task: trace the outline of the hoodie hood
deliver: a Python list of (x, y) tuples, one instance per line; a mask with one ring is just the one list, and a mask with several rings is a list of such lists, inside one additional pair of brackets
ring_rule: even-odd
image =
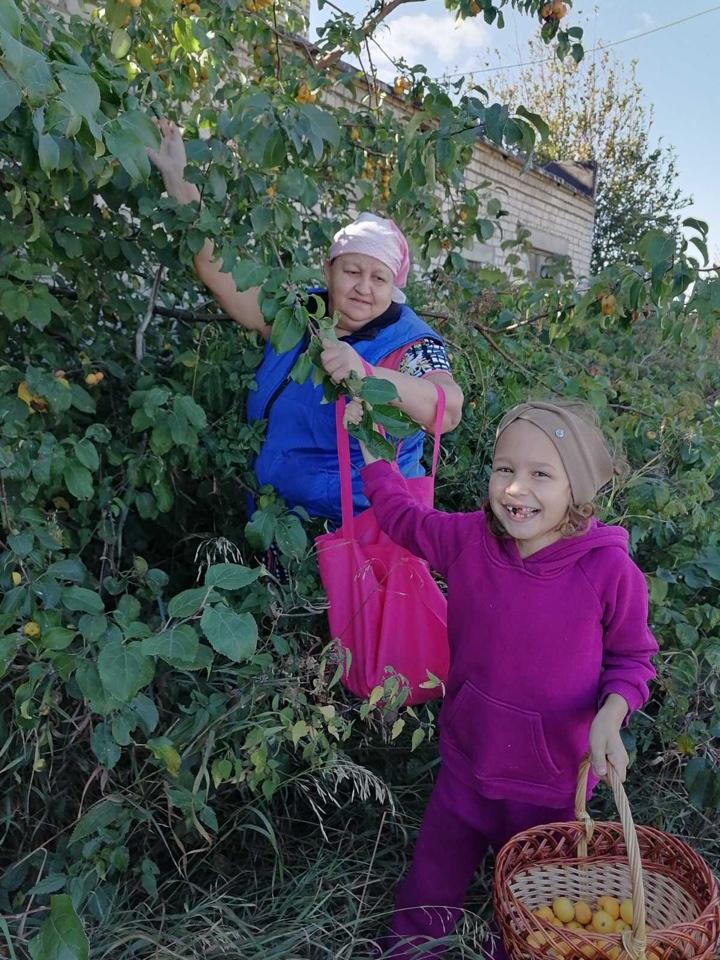
[(621, 548), (627, 555), (629, 538), (626, 530), (622, 527), (609, 525), (593, 520), (590, 527), (585, 533), (567, 538), (563, 538), (525, 558), (521, 557), (515, 541), (510, 538), (498, 539), (488, 531), (485, 543), (493, 561), (539, 577), (556, 576), (594, 550), (610, 547)]

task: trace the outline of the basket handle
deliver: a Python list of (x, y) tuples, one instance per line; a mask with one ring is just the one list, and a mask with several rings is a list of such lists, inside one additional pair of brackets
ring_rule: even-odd
[[(632, 960), (646, 960), (646, 907), (640, 850), (634, 822), (628, 799), (621, 781), (614, 767), (608, 758), (608, 769), (607, 780), (611, 788), (622, 826), (629, 863), (632, 893), (633, 917), (632, 929), (623, 932), (622, 938), (623, 946)], [(594, 823), (587, 812), (586, 805), (587, 787), (590, 765), (590, 760), (587, 756), (580, 762), (575, 799), (575, 818), (585, 826), (585, 834), (578, 840), (578, 857), (585, 858), (588, 854), (588, 841), (592, 838)]]

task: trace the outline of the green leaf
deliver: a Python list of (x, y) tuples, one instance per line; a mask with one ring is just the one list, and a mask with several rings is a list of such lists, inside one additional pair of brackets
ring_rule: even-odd
[(33, 547), (34, 539), (32, 534), (28, 532), (9, 535), (7, 539), (9, 545), (13, 553), (21, 559), (27, 558), (31, 552)]
[(176, 413), (182, 416), (197, 430), (205, 429), (207, 425), (207, 418), (204, 410), (188, 395), (176, 397), (173, 406)]
[(548, 140), (550, 134), (550, 128), (546, 121), (538, 114), (531, 111), (521, 105), (516, 108), (516, 114), (530, 122), (540, 135), (542, 141)]
[(58, 98), (74, 110), (81, 114), (87, 121), (91, 122), (91, 129), (95, 128), (94, 120), (95, 114), (100, 110), (101, 102), (100, 91), (94, 79), (88, 75), (83, 75), (67, 70), (58, 72), (57, 77), (64, 89), (64, 93)]
[(113, 738), (120, 746), (128, 746), (132, 741), (132, 733), (136, 725), (135, 719), (125, 715), (119, 714), (114, 717), (111, 723), (111, 730)]
[(212, 564), (208, 569), (205, 576), (205, 586), (228, 590), (235, 590), (244, 587), (257, 580), (261, 573), (261, 567), (251, 568), (238, 564), (230, 563)]
[(446, 173), (450, 172), (454, 164), (456, 157), (456, 149), (454, 141), (448, 138), (443, 137), (438, 139), (436, 145), (436, 157), (439, 168)]
[(146, 180), (150, 173), (150, 163), (147, 153), (147, 147), (157, 148), (159, 144), (159, 136), (156, 129), (148, 117), (139, 111), (129, 111), (112, 121), (105, 127), (104, 134), (105, 143), (109, 152), (118, 159), (133, 181)]
[(232, 267), (232, 275), (238, 289), (242, 292), (254, 287), (258, 286), (264, 282), (267, 277), (268, 272), (266, 267), (251, 260), (240, 260)]
[(50, 564), (47, 569), (46, 573), (57, 579), (63, 580), (67, 580), (78, 583), (82, 582), (86, 574), (86, 569), (83, 563), (75, 557), (69, 557)]
[(13, 0), (3, 0), (0, 4), (0, 28), (4, 30), (17, 39), (19, 39), (23, 20), (22, 16)]
[(491, 140), (498, 144), (502, 142), (505, 125), (508, 121), (509, 113), (507, 106), (496, 103), (486, 109), (485, 114), (485, 135)]
[(201, 627), (212, 647), (219, 653), (236, 662), (249, 659), (256, 651), (258, 635), (256, 622), (250, 613), (237, 614), (223, 604), (205, 609), (201, 621)]
[(0, 636), (0, 679), (4, 676), (8, 668), (13, 661), (20, 647), (20, 639), (15, 635), (8, 635), (6, 636)]
[(211, 590), (203, 586), (204, 587), (191, 588), (181, 592), (172, 598), (168, 605), (168, 613), (171, 617), (180, 618), (188, 617), (195, 613), (211, 599), (213, 599), (213, 595)]
[(67, 489), (73, 497), (79, 500), (88, 500), (92, 498), (93, 494), (93, 486), (92, 475), (87, 468), (73, 460), (69, 460), (66, 464), (63, 470), (63, 478)]
[(142, 645), (139, 641), (129, 643), (113, 642), (103, 647), (98, 658), (98, 670), (103, 686), (109, 695), (123, 703), (130, 701), (145, 686), (151, 681), (154, 675), (154, 662), (142, 652)]
[(173, 776), (177, 776), (180, 770), (181, 763), (181, 759), (180, 755), (172, 741), (166, 737), (161, 737), (148, 740), (146, 745), (151, 751), (154, 757), (160, 761), (168, 772)]
[(418, 425), (397, 408), (388, 405), (378, 404), (374, 404), (371, 413), (372, 420), (386, 429), (391, 436), (396, 437), (407, 437), (412, 435), (418, 431)]
[(253, 549), (265, 551), (269, 548), (274, 536), (276, 525), (276, 517), (266, 510), (258, 510), (253, 513), (250, 521), (245, 525), (245, 535), (249, 544)]
[(104, 613), (105, 608), (103, 600), (98, 593), (83, 587), (77, 586), (63, 587), (62, 594), (62, 602), (66, 609), (73, 611), (78, 611), (98, 615)]
[(184, 624), (178, 624), (159, 634), (142, 640), (142, 652), (149, 656), (158, 656), (171, 665), (181, 669), (193, 664), (196, 659), (199, 643), (197, 635), (190, 625)]
[(151, 860), (146, 858), (142, 860), (141, 869), (141, 881), (144, 888), (150, 897), (156, 898), (158, 892), (156, 878), (160, 871), (156, 864)]
[(108, 769), (113, 769), (120, 757), (121, 753), (120, 747), (113, 737), (110, 726), (105, 722), (101, 722), (94, 728), (91, 738), (92, 749), (101, 765)]
[(22, 101), (20, 86), (13, 80), (4, 74), (0, 74), (0, 122), (4, 121)]
[(716, 809), (720, 807), (720, 773), (710, 765), (705, 757), (695, 757), (689, 761), (684, 772), (684, 778), (691, 803), (698, 808)]
[[(52, 317), (49, 300), (44, 296), (32, 296), (29, 300), (26, 312), (26, 316), (29, 322), (38, 330), (44, 330), (46, 326), (50, 323)], [(68, 402), (67, 406), (71, 405)]]
[(339, 126), (333, 115), (317, 106), (310, 104), (303, 104), (300, 108), (300, 112), (306, 116), (310, 121), (311, 129), (323, 140), (329, 143), (334, 147), (338, 146), (341, 135), (341, 131)]
[(53, 78), (49, 65), (43, 56), (34, 50), (22, 44), (4, 29), (0, 28), (0, 45), (4, 51), (3, 64), (3, 70), (25, 90), (32, 103), (36, 104), (41, 102), (49, 95), (57, 91), (57, 86)]
[(702, 234), (703, 238), (707, 236), (709, 228), (707, 222), (691, 217), (682, 220), (682, 226), (695, 230)]
[(45, 896), (51, 893), (54, 893), (64, 888), (67, 883), (67, 876), (63, 874), (55, 875), (51, 874), (34, 885), (28, 892), (28, 896)]
[(272, 168), (280, 165), (286, 160), (287, 154), (287, 142), (285, 137), (280, 129), (275, 129), (270, 136), (266, 144), (262, 160), (263, 166)]
[(419, 727), (414, 730), (412, 735), (411, 742), (411, 751), (413, 751), (422, 743), (425, 738), (425, 731), (423, 727)]
[(95, 413), (96, 407), (95, 401), (89, 393), (82, 387), (73, 383), (70, 389), (71, 403), (74, 408), (82, 412), (91, 414)]
[(79, 462), (90, 471), (96, 471), (99, 467), (99, 458), (96, 447), (90, 440), (84, 438), (74, 443), (74, 448), (75, 454)]
[(131, 38), (127, 31), (123, 28), (119, 28), (113, 31), (111, 41), (111, 45), (110, 49), (113, 56), (117, 59), (123, 59), (129, 52), (131, 45)]
[(39, 641), (41, 647), (50, 650), (62, 650), (67, 648), (72, 642), (75, 636), (74, 631), (68, 629), (60, 626), (55, 626), (43, 631)]
[(106, 616), (85, 613), (79, 618), (78, 627), (84, 639), (95, 642), (101, 639), (107, 633), (109, 622)]
[(659, 230), (650, 230), (641, 238), (638, 247), (639, 252), (654, 266), (664, 264), (673, 257), (675, 250), (675, 241), (672, 235), (666, 234)]
[(159, 721), (159, 714), (154, 702), (149, 697), (144, 694), (139, 694), (130, 702), (129, 707), (135, 714), (139, 721), (147, 733), (152, 732), (156, 727)]
[(305, 332), (306, 324), (300, 313), (291, 307), (282, 307), (277, 312), (272, 322), (271, 331), (271, 344), (278, 353), (286, 352), (297, 345)]
[(291, 514), (277, 519), (275, 538), (280, 551), (286, 556), (298, 559), (302, 556), (307, 547), (307, 535), (299, 518)]
[(398, 398), (397, 388), (390, 381), (377, 377), (365, 377), (362, 381), (359, 393), (362, 398), (372, 404), (387, 404)]
[(211, 775), (215, 789), (230, 777), (232, 770), (232, 762), (227, 758), (218, 758), (213, 761), (211, 769)]
[(98, 831), (116, 821), (123, 809), (122, 805), (113, 801), (105, 799), (92, 806), (78, 821), (70, 837), (71, 844), (90, 837)]
[(70, 896), (62, 894), (51, 897), (50, 913), (43, 922), (36, 937), (30, 943), (29, 950), (32, 960), (89, 960), (89, 943), (81, 922), (74, 909)]
[(58, 142), (49, 134), (40, 134), (38, 138), (38, 156), (41, 169), (47, 174), (51, 173), (59, 168), (60, 162), (60, 152)]
[(267, 232), (273, 225), (273, 212), (268, 206), (258, 205), (251, 210), (250, 217), (254, 232), (257, 236), (261, 236)]
[(307, 723), (303, 718), (294, 723), (290, 731), (293, 745), (296, 746), (301, 738), (305, 736), (309, 733), (309, 728)]

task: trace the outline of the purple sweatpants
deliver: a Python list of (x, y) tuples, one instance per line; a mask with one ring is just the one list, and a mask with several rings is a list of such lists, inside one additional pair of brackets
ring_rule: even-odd
[[(461, 914), (467, 890), (488, 847), (498, 851), (511, 836), (530, 827), (549, 822), (574, 819), (573, 806), (548, 808), (519, 802), (485, 799), (442, 767), (423, 818), (411, 866), (398, 888), (389, 936), (382, 940), (383, 956), (397, 960), (428, 959), (442, 956), (447, 948), (440, 945), (428, 949), (428, 941), (440, 939), (451, 934)], [(496, 960), (506, 960), (507, 956), (497, 935), (488, 946), (488, 954)], [(426, 943), (426, 950), (416, 949)]]

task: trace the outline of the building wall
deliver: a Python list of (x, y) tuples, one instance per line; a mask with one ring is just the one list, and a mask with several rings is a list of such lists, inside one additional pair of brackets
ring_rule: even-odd
[[(522, 162), (513, 156), (480, 142), (476, 146), (467, 177), (468, 184), (479, 183), (486, 179), (491, 181), (492, 188), (509, 214), (501, 219), (505, 236), (513, 236), (519, 224), (530, 230), (532, 247), (537, 251), (537, 260), (544, 260), (543, 255), (569, 255), (576, 275), (585, 276), (589, 274), (594, 218), (594, 199), (541, 169), (524, 171)], [(469, 258), (501, 265), (503, 256), (500, 246), (503, 236), (498, 235), (485, 244), (477, 244), (468, 254)]]
[[(569, 256), (576, 276), (589, 275), (595, 207), (591, 186), (592, 176), (585, 189), (578, 189), (560, 177), (540, 168), (523, 171), (523, 160), (478, 138), (472, 159), (466, 171), (466, 185), (468, 189), (476, 188), (483, 198), (498, 197), (507, 215), (501, 218), (495, 234), (488, 243), (477, 243), (462, 252), (470, 262), (503, 266), (505, 255), (500, 246), (503, 240), (514, 238), (520, 225), (529, 230), (533, 251), (523, 265), (533, 273), (552, 255)], [(410, 119), (412, 107), (385, 88), (383, 94), (383, 105), (400, 117)], [(339, 87), (328, 99), (329, 104), (352, 109), (353, 102), (346, 87)], [(356, 89), (367, 91), (360, 79)], [(576, 179), (587, 178), (587, 171), (582, 171)]]

